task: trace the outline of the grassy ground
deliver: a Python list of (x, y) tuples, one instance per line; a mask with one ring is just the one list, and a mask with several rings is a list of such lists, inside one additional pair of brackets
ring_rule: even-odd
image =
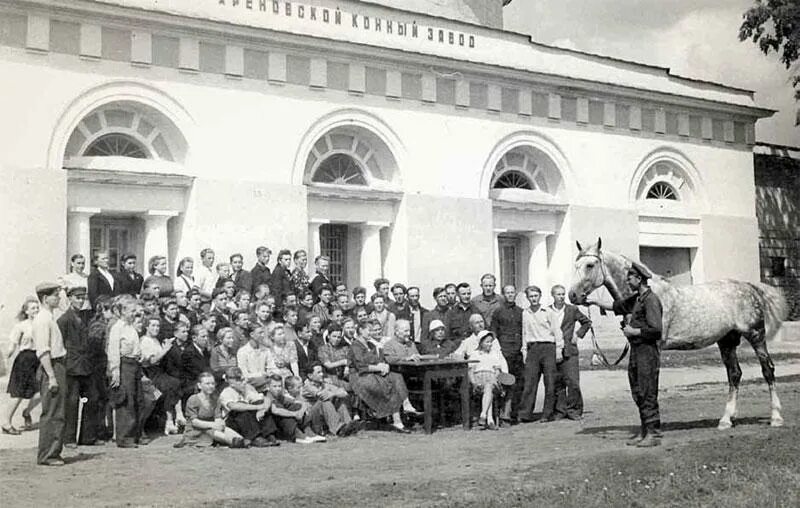
[(584, 424), (569, 421), (521, 425), (495, 432), (452, 428), (429, 435), (418, 433), (402, 435), (373, 431), (354, 437), (311, 446), (285, 444), (277, 449), (226, 450), (172, 449), (175, 438), (163, 438), (139, 450), (85, 447), (61, 469), (35, 467), (32, 449), (0, 450), (0, 506), (369, 506), (649, 506), (776, 506), (800, 506), (798, 421), (800, 417), (800, 377), (784, 376), (780, 381), (786, 427), (774, 430), (768, 426), (769, 405), (763, 383), (746, 383), (742, 389), (737, 427), (723, 433), (715, 429), (724, 398), (725, 386), (715, 382), (662, 390), (661, 401), (665, 435), (663, 447), (655, 449), (633, 449), (623, 444), (636, 422), (635, 407), (622, 393), (588, 402)]

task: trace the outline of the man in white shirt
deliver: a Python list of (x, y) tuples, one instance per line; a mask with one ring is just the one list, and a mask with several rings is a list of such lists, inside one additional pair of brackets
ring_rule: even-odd
[(271, 354), (270, 350), (262, 344), (266, 331), (263, 327), (251, 332), (250, 340), (237, 351), (237, 360), (238, 366), (241, 370), (245, 380), (258, 391), (263, 393), (267, 390), (268, 383), (267, 370), (275, 367), (274, 359)]
[(555, 404), (555, 384), (557, 373), (557, 358), (563, 358), (563, 339), (559, 320), (552, 310), (540, 305), (541, 289), (536, 286), (529, 286), (524, 292), (531, 306), (522, 313), (522, 354), (525, 365), (524, 372), (524, 386), (519, 413), (519, 419), (524, 422), (533, 421), (533, 413), (540, 377), (544, 376), (545, 396), (544, 405), (540, 422), (553, 421)]
[(213, 291), (216, 285), (217, 278), (217, 274), (214, 268), (215, 252), (209, 248), (205, 248), (200, 253), (201, 262), (200, 266), (196, 266), (193, 273), (195, 280), (195, 284), (198, 288), (200, 292), (201, 298), (204, 303), (211, 301)]
[(41, 283), (36, 288), (36, 293), (40, 303), (40, 311), (33, 320), (32, 329), (33, 340), (40, 365), (37, 376), (40, 387), (42, 406), (42, 413), (40, 418), (37, 463), (41, 465), (56, 466), (65, 465), (61, 456), (64, 440), (66, 397), (66, 369), (65, 360), (67, 353), (61, 332), (52, 313), (59, 305), (61, 288), (59, 284), (51, 283)]

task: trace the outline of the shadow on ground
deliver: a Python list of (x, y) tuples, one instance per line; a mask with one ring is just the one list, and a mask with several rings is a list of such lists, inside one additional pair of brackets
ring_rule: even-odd
[[(719, 420), (714, 418), (686, 421), (666, 422), (662, 423), (662, 432), (680, 431), (716, 428)], [(610, 426), (586, 427), (577, 432), (577, 434), (594, 435), (602, 437), (610, 437), (611, 434), (615, 434), (621, 432), (632, 432), (638, 430), (638, 427), (629, 425), (614, 425)], [(769, 425), (771, 419), (763, 417), (747, 417), (745, 418), (739, 418), (734, 420), (734, 426)]]

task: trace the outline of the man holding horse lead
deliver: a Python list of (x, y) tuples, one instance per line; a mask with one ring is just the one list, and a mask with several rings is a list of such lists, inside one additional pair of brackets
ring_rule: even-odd
[(651, 447), (660, 445), (661, 426), (658, 402), (658, 391), (660, 360), (660, 344), (662, 332), (662, 303), (646, 284), (648, 276), (634, 263), (627, 273), (626, 283), (635, 294), (625, 299), (615, 300), (611, 308), (595, 300), (587, 299), (587, 303), (594, 304), (613, 311), (617, 314), (626, 316), (623, 332), (631, 346), (628, 367), (628, 375), (632, 396), (638, 408), (641, 422), (641, 430), (625, 444), (640, 447)]

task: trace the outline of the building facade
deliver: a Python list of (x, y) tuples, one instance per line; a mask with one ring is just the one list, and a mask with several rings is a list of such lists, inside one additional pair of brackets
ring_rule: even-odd
[(681, 283), (726, 277), (759, 280), (759, 258), (752, 151), (755, 121), (773, 113), (755, 105), (752, 92), (671, 75), (666, 69), (545, 46), (498, 28), (503, 3), (435, 0), (388, 1), (140, 0), (0, 0), (0, 123), (3, 220), (1, 258), (7, 274), (0, 327), (8, 325), (17, 306), (37, 282), (63, 274), (69, 255), (109, 249), (114, 266), (122, 253), (166, 254), (173, 274), (176, 260), (210, 246), (223, 258), (240, 251), (251, 266), (259, 244), (330, 254), (335, 275), (352, 287), (383, 276), (420, 285), (427, 304), (433, 287), (447, 281), (477, 281), (483, 272), (496, 272), (504, 284), (569, 282), (576, 241), (591, 242), (601, 236), (607, 248), (637, 257)]
[(757, 215), (759, 227), (760, 262), (761, 278), (763, 282), (783, 289), (789, 304), (789, 320), (800, 320), (800, 232), (800, 152), (800, 148), (758, 143), (754, 149), (755, 178), (757, 198)]

